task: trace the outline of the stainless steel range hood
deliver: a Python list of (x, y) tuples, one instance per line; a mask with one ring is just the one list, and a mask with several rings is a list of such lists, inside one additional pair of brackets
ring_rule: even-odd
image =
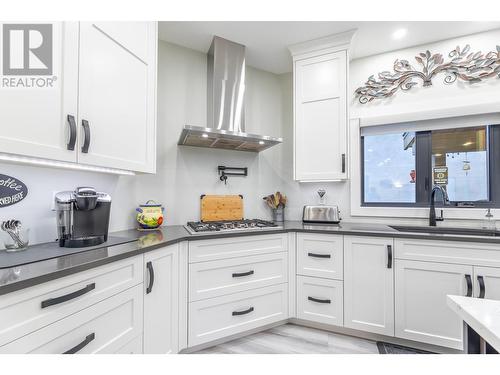
[(282, 142), (281, 138), (245, 133), (244, 95), (245, 87), (245, 46), (215, 36), (207, 56), (207, 116), (207, 127), (185, 125), (182, 131), (178, 143), (180, 145), (259, 152)]

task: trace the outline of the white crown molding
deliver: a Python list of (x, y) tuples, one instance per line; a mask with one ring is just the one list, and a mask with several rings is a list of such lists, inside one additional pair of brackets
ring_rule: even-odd
[(288, 46), (292, 56), (295, 58), (300, 55), (309, 54), (314, 53), (319, 51), (330, 50), (331, 53), (337, 50), (344, 50), (349, 49), (352, 39), (358, 29), (355, 29), (344, 32), (327, 36), (320, 38), (295, 44)]

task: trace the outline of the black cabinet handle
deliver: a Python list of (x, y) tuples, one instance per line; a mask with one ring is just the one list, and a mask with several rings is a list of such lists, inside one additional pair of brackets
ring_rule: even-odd
[(240, 277), (249, 276), (254, 274), (254, 270), (251, 270), (246, 272), (240, 273), (233, 273), (232, 276), (234, 278)]
[(480, 290), (479, 297), (477, 298), (481, 298), (481, 299), (485, 297), (485, 285), (483, 276), (477, 276), (478, 283), (479, 283)]
[(392, 245), (387, 245), (387, 254), (388, 252), (387, 259), (387, 268), (390, 269), (392, 268), (393, 260), (393, 258)]
[(466, 296), (469, 297), (473, 296), (472, 295), (472, 288), (473, 288), (471, 276), (467, 274), (466, 273), (465, 277), (467, 284), (467, 292)]
[(84, 153), (88, 153), (89, 148), (91, 139), (91, 135), (90, 128), (89, 124), (87, 120), (82, 120), (82, 125), (84, 132), (84, 143), (81, 150), (83, 154)]
[(331, 258), (331, 254), (322, 254), (312, 253), (308, 253), (309, 258), (310, 257), (321, 258)]
[(55, 305), (74, 299), (83, 295), (95, 289), (95, 283), (90, 283), (92, 284), (89, 284), (85, 287), (81, 289), (71, 293), (58, 297), (45, 300), (41, 302), (41, 307), (42, 309), (50, 306)]
[(150, 262), (147, 262), (146, 266), (148, 270), (149, 274), (149, 284), (146, 290), (146, 294), (147, 294), (151, 293), (154, 283), (154, 277), (155, 279), (154, 270), (151, 260)]
[(78, 352), (86, 346), (95, 339), (95, 333), (91, 333), (80, 343), (74, 347), (63, 353), (64, 354), (74, 354)]
[(342, 173), (345, 173), (346, 163), (346, 154), (344, 153), (341, 155), (342, 159)]
[(234, 311), (232, 312), (232, 316), (234, 316), (245, 315), (254, 311), (254, 309), (255, 308), (251, 307), (247, 309), (242, 311)]
[(308, 296), (308, 300), (318, 303), (329, 304), (331, 303), (331, 300), (329, 299), (319, 299), (312, 297)]
[(67, 150), (69, 150), (73, 151), (75, 147), (77, 135), (75, 117), (71, 115), (67, 115), (67, 119), (69, 126), (70, 131), (70, 135), (69, 140), (67, 146)]

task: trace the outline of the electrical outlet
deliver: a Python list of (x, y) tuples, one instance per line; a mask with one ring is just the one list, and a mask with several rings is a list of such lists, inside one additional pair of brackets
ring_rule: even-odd
[(56, 210), (55, 205), (55, 195), (59, 192), (57, 191), (53, 191), (52, 194), (51, 206), (51, 210), (54, 211)]

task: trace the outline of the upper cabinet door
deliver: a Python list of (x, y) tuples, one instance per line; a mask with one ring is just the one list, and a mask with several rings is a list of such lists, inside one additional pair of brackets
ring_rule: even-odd
[[(63, 161), (76, 161), (77, 82), (78, 64), (78, 23), (65, 22), (55, 23), (0, 23), (0, 37), (2, 47), (0, 63), (0, 152)], [(73, 150), (68, 149), (69, 140), (76, 142)]]
[(144, 172), (155, 172), (156, 146), (156, 73), (157, 47), (157, 22), (94, 22), (96, 23), (80, 23), (79, 118), (80, 140), (79, 163)]
[(347, 105), (346, 101), (347, 89), (347, 51), (341, 51), (295, 61), (295, 108), (294, 146), (295, 154), (295, 180), (304, 181), (335, 180), (347, 178), (346, 152), (347, 144)]

